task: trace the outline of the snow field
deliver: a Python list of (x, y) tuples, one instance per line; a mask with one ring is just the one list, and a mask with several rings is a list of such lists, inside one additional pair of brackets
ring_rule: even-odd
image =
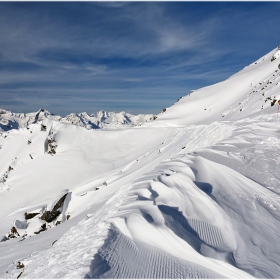
[[(0, 244), (0, 278), (15, 278), (23, 271), (21, 278), (231, 278), (278, 278), (280, 274), (279, 226), (280, 220), (279, 178), (280, 154), (280, 121), (276, 114), (280, 74), (279, 69), (278, 47), (257, 61), (221, 83), (195, 91), (158, 116), (155, 121), (144, 124), (140, 127), (121, 129), (91, 130), (43, 117), (42, 112), (35, 116), (36, 122), (27, 128), (8, 131), (0, 134), (0, 204), (3, 209), (0, 214), (0, 236), (6, 236)], [(43, 214), (53, 212), (58, 202), (65, 194), (65, 199), (55, 219), (49, 222), (42, 220)], [(38, 212), (38, 216), (29, 219), (25, 218), (25, 212), (31, 213)], [(12, 239), (13, 228), (18, 230), (19, 237)], [(86, 114), (79, 116), (78, 125), (87, 118)], [(44, 225), (47, 229), (36, 234), (38, 227)], [(18, 260), (25, 265), (22, 269), (16, 268)]]
[[(90, 211), (90, 205), (94, 205), (98, 202), (107, 200), (107, 204), (104, 205), (104, 210), (100, 210), (96, 215), (101, 216), (105, 213), (104, 221), (109, 219), (110, 215), (112, 215), (116, 212), (109, 212), (107, 206), (113, 204), (117, 196), (112, 196), (121, 186), (126, 184), (126, 181), (130, 182), (134, 178), (141, 177), (141, 175), (150, 170), (161, 161), (182, 150), (182, 146), (190, 139), (196, 135), (197, 129), (192, 128), (188, 129), (173, 129), (168, 128), (166, 129), (161, 129), (165, 135), (166, 140), (162, 142), (166, 144), (159, 144), (149, 149), (149, 153), (145, 152), (142, 147), (141, 152), (146, 156), (139, 159), (139, 161), (126, 170), (119, 173), (113, 170), (113, 177), (107, 176), (106, 179), (108, 186), (104, 186), (98, 191), (92, 190), (94, 185), (95, 184), (86, 183), (87, 189), (81, 186), (83, 194), (87, 190), (87, 195), (78, 196), (77, 194), (81, 193), (78, 188), (72, 190), (71, 199), (69, 203), (68, 210), (72, 217), (74, 217), (83, 211)], [(87, 136), (83, 134), (78, 134), (75, 131), (80, 128), (59, 124), (53, 125), (53, 129), (61, 131), (57, 135), (57, 144), (58, 142), (57, 154), (53, 156), (48, 155), (52, 160), (59, 159), (60, 155), (66, 154), (68, 148), (70, 152), (70, 154), (75, 147), (76, 140), (78, 145), (77, 135), (81, 138), (85, 140)], [(224, 126), (217, 123), (210, 126), (202, 126), (201, 128), (208, 137), (204, 137), (202, 143), (191, 142), (189, 148), (186, 148), (186, 151), (191, 151), (197, 147), (196, 145), (207, 145), (215, 143), (215, 137), (210, 137), (211, 134), (219, 135), (218, 139), (221, 138), (222, 133), (217, 133), (217, 131), (222, 132)], [(93, 256), (97, 249), (97, 247), (102, 245), (102, 240), (106, 238), (106, 233), (109, 227), (109, 223), (106, 224), (104, 232), (100, 229), (94, 228), (93, 232), (100, 232), (101, 236), (95, 238), (97, 246), (92, 244), (92, 239), (89, 240), (91, 249), (91, 254), (87, 253), (85, 255), (85, 250), (89, 250), (89, 245), (85, 242), (85, 249), (81, 249), (79, 257), (86, 255)], [(42, 267), (41, 271), (38, 267), (34, 273), (34, 276), (28, 273), (27, 269), (22, 277), (40, 277), (46, 272)], [(69, 255), (69, 251), (67, 249), (64, 256), (62, 253), (50, 253), (50, 259), (53, 259), (53, 256), (57, 256), (54, 262), (63, 261), (65, 255)], [(81, 240), (78, 238), (73, 240), (73, 235), (76, 236), (71, 229), (69, 232), (70, 244), (74, 243), (72, 248), (77, 247)], [(145, 134), (149, 129), (139, 128), (135, 131), (138, 133), (137, 138), (144, 139), (146, 137)], [(68, 275), (67, 273), (63, 277), (74, 277), (78, 277), (77, 273), (87, 273), (81, 268), (83, 272), (79, 272), (78, 265), (75, 265), (77, 272), (73, 274), (71, 269)], [(70, 137), (73, 140), (72, 149), (63, 144), (66, 138)], [(105, 139), (114, 141), (114, 132), (105, 131), (101, 133), (107, 133), (110, 137)], [(62, 239), (57, 241), (53, 247), (49, 249), (51, 251), (58, 247)], [(48, 272), (51, 274), (47, 277), (62, 277), (61, 274), (58, 275), (53, 272)], [(85, 238), (81, 231), (86, 232), (85, 225), (83, 225), (80, 232), (81, 238)], [(115, 206), (118, 210), (120, 206), (120, 202), (116, 202)], [(95, 221), (94, 224), (101, 226), (102, 222)], [(65, 247), (69, 240), (65, 237), (67, 241), (60, 246)], [(159, 153), (159, 147), (165, 148), (163, 152)], [(162, 140), (162, 134), (157, 134), (158, 139)], [(225, 135), (229, 136), (229, 130), (225, 129)], [(110, 145), (103, 142), (99, 144), (102, 145), (104, 150), (104, 145)], [(42, 264), (46, 264), (46, 258), (44, 257)], [(67, 131), (63, 137), (63, 128)], [(63, 252), (64, 250), (61, 248), (56, 250)], [(82, 132), (86, 134), (92, 132), (86, 131)], [(119, 154), (123, 155), (122, 149)], [(171, 141), (174, 145), (169, 145)], [(40, 256), (36, 256), (37, 261)], [(66, 266), (63, 271), (67, 271)], [(133, 142), (130, 138), (130, 143), (134, 143)], [(106, 158), (106, 152), (103, 157)], [(59, 130), (56, 125), (60, 126)], [(174, 137), (170, 137), (172, 133)], [(92, 232), (90, 228), (88, 232)], [(101, 243), (97, 243), (99, 239)], [(98, 143), (96, 140), (94, 144)], [(175, 135), (173, 133), (177, 131)], [(85, 147), (85, 145), (79, 145)], [(73, 210), (71, 212), (71, 206)], [(74, 256), (73, 259), (77, 259)], [(143, 134), (140, 138), (141, 133)], [(44, 252), (45, 257), (46, 252)], [(72, 131), (74, 131), (72, 135)], [(84, 141), (88, 143), (90, 142)], [(81, 247), (80, 243), (79, 247)]]

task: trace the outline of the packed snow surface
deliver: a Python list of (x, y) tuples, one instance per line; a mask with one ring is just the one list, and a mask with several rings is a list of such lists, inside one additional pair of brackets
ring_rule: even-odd
[(279, 278), (280, 274), (280, 174), (280, 121), (278, 113), (280, 61), (277, 48), (224, 82), (192, 92), (190, 96), (185, 97), (150, 121), (137, 126), (125, 127), (107, 127), (101, 130), (89, 129), (85, 126), (67, 123), (55, 118), (43, 117), (14, 129), (2, 131), (0, 137), (0, 239), (0, 278), (231, 278)]

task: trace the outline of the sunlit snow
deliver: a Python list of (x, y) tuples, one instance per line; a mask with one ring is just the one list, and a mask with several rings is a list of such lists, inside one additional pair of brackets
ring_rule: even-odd
[(0, 138), (0, 278), (235, 278), (280, 278), (280, 173), (280, 117), (278, 111), (280, 72), (280, 62), (279, 47), (266, 55), (223, 82), (194, 91), (155, 117), (151, 115), (128, 116), (124, 112), (117, 114), (103, 112), (90, 116), (85, 113), (70, 115), (64, 118), (52, 115), (44, 109), (32, 114), (17, 114), (0, 110), (1, 129)]

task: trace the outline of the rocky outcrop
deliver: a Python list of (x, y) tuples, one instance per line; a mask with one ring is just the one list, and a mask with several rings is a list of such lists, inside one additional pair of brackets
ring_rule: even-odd
[(8, 239), (16, 238), (20, 236), (15, 226), (13, 226), (10, 231), (10, 232), (7, 237), (8, 237)]
[(62, 206), (67, 195), (66, 193), (65, 195), (60, 198), (51, 211), (45, 211), (41, 217), (42, 220), (44, 220), (49, 223), (51, 222), (61, 214), (61, 210), (60, 212), (59, 210)]
[(49, 134), (45, 142), (45, 152), (52, 155), (56, 154), (57, 143), (55, 139), (55, 134), (53, 130), (51, 129), (49, 132)]
[[(27, 237), (36, 234), (40, 234), (40, 233), (60, 224), (65, 221), (66, 221), (71, 217), (68, 213), (64, 220), (62, 217), (59, 221), (58, 217), (62, 214), (65, 200), (67, 196), (67, 193), (58, 199), (58, 200), (50, 210), (44, 208), (39, 212), (33, 211), (35, 212), (25, 212), (24, 214), (25, 220), (23, 221), (16, 220), (9, 233), (5, 235), (5, 237), (0, 241), (5, 241), (14, 238), (18, 238), (20, 237), (23, 241)], [(29, 227), (30, 222), (32, 224), (31, 229), (34, 228), (34, 224), (37, 224), (37, 230), (30, 232)]]
[(25, 216), (25, 218), (26, 220), (31, 219), (40, 214), (38, 213), (27, 213), (26, 211)]

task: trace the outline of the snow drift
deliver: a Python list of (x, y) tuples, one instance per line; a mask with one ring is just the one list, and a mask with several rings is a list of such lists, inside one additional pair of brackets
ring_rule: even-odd
[[(66, 122), (43, 111), (26, 121), (14, 129), (2, 131), (0, 137), (0, 239), (0, 278), (237, 278), (278, 278), (280, 274), (279, 230), (280, 226), (280, 177), (279, 173), (280, 137), (280, 125), (277, 113), (278, 108), (280, 68), (279, 47), (268, 54), (221, 83), (195, 91), (148, 122), (142, 122), (142, 126), (118, 127), (109, 125), (104, 130), (95, 130), (71, 121)], [(89, 117), (83, 114), (83, 120)]]

